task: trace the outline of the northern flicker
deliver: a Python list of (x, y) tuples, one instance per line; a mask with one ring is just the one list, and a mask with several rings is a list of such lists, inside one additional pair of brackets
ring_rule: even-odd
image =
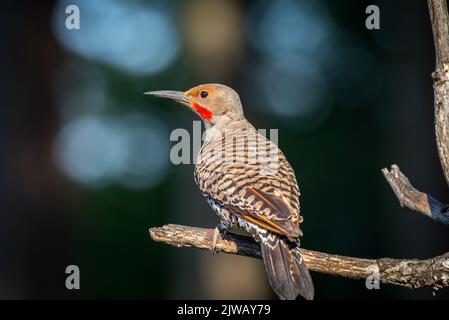
[(218, 84), (203, 84), (184, 92), (172, 91), (154, 91), (145, 93), (155, 96), (172, 99), (186, 106), (197, 114), (203, 120), (206, 129), (204, 141), (197, 158), (194, 174), (194, 178), (204, 197), (219, 217), (220, 221), (215, 230), (213, 241), (214, 247), (219, 233), (225, 234), (228, 229), (236, 227), (248, 231), (260, 245), (263, 259), (270, 285), (280, 299), (295, 299), (299, 294), (309, 300), (313, 299), (314, 293), (313, 283), (299, 250), (300, 243), (299, 238), (302, 234), (300, 227), (300, 193), (293, 169), (279, 148), (273, 143), (258, 132), (245, 118), (239, 95), (231, 88)]

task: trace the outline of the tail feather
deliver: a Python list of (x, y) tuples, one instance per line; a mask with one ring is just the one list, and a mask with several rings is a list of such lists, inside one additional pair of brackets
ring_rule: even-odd
[(297, 244), (290, 243), (285, 239), (276, 238), (273, 242), (267, 243), (261, 242), (262, 255), (270, 284), (275, 293), (283, 300), (294, 300), (299, 295), (308, 300), (313, 300), (314, 294), (314, 288), (311, 276), (305, 265)]

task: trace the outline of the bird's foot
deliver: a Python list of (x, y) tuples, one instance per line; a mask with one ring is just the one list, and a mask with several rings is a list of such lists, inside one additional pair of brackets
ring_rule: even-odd
[(218, 239), (218, 237), (221, 233), (222, 237), (225, 236), (229, 229), (226, 225), (220, 222), (216, 227), (214, 230), (212, 240), (212, 246), (211, 250), (213, 254), (219, 253), (218, 252), (218, 250), (216, 250), (216, 246)]

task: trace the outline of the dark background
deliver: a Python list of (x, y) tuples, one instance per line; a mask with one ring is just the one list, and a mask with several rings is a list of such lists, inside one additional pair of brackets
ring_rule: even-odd
[[(418, 188), (446, 201), (449, 193), (441, 170), (434, 138), (432, 78), (434, 49), (426, 1), (215, 1), (85, 1), (4, 1), (0, 10), (0, 299), (64, 298), (159, 298), (164, 299), (273, 298), (260, 260), (172, 247), (150, 240), (147, 228), (170, 223), (212, 227), (218, 222), (195, 186), (192, 175), (193, 165), (173, 165), (170, 161), (170, 132), (178, 127), (192, 131), (192, 114), (176, 104), (143, 96), (143, 91), (163, 89), (184, 90), (201, 83), (221, 82), (239, 91), (248, 118), (257, 128), (279, 128), (279, 144), (296, 171), (302, 193), (302, 212), (305, 218), (303, 246), (310, 249), (359, 257), (429, 258), (449, 250), (448, 227), (401, 208), (379, 170), (396, 162)], [(364, 282), (313, 273), (317, 299), (447, 299), (448, 290), (433, 293), (430, 288), (415, 290), (382, 285), (380, 290), (366, 290)], [(65, 288), (65, 268), (72, 263), (80, 267), (82, 289), (70, 291)], [(65, 30), (66, 5), (78, 4), (81, 12), (81, 30)], [(380, 7), (381, 30), (365, 29), (366, 5), (375, 4)]]

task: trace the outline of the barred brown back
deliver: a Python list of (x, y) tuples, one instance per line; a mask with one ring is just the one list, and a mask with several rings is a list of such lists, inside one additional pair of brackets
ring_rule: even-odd
[(260, 134), (246, 120), (239, 127), (222, 131), (215, 130), (207, 134), (205, 141), (200, 151), (195, 169), (195, 180), (203, 193), (225, 203), (245, 207), (249, 206), (265, 215), (269, 218), (272, 213), (260, 201), (250, 204), (254, 199), (246, 190), (247, 186), (266, 194), (271, 194), (282, 200), (289, 212), (283, 212), (293, 223), (298, 224), (300, 207), (299, 198), (299, 188), (293, 170), (283, 154), (277, 146)]

